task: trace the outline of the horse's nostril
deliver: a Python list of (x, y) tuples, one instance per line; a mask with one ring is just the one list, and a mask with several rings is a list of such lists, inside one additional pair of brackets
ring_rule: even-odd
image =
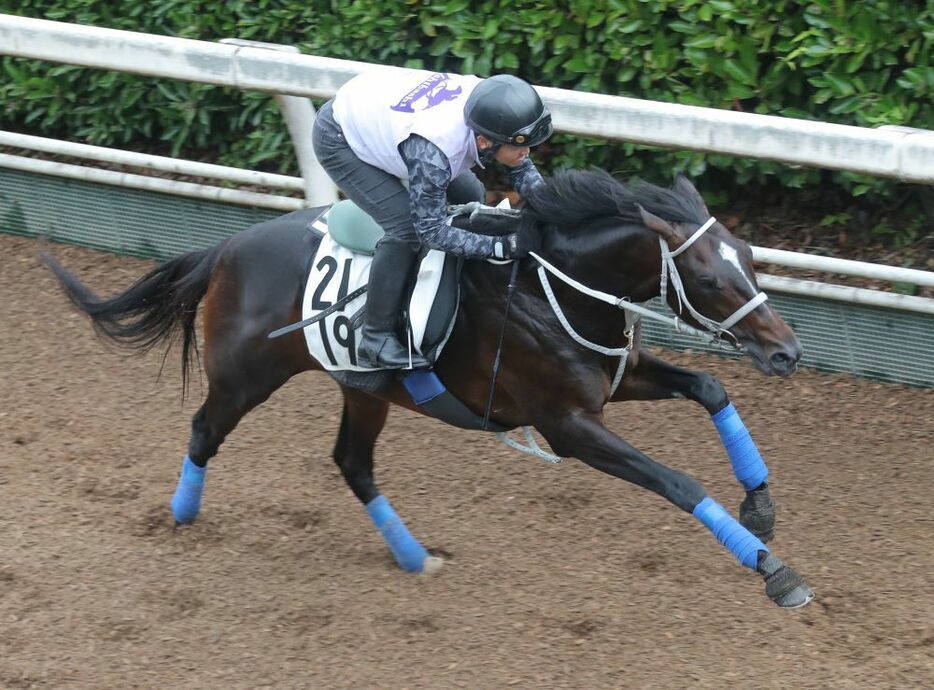
[(771, 355), (770, 360), (773, 366), (780, 369), (784, 369), (794, 364), (798, 360), (791, 353), (784, 351), (780, 351)]

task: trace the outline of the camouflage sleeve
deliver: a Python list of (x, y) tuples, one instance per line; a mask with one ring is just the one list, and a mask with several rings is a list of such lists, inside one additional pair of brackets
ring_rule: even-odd
[(451, 180), (450, 164), (444, 152), (430, 141), (418, 135), (411, 135), (399, 145), (399, 150), (407, 167), (409, 176), (409, 199), (416, 231), (422, 244), (430, 248), (469, 258), (487, 258), (502, 254), (496, 251), (496, 238), (453, 227), (447, 224), (447, 202), (446, 193)]
[(508, 172), (512, 186), (520, 194), (525, 196), (533, 189), (544, 182), (542, 176), (530, 158), (526, 158), (521, 165), (512, 168), (508, 168)]

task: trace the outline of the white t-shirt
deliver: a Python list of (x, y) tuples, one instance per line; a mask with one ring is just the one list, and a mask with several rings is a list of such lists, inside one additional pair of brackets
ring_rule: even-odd
[(408, 173), (397, 146), (412, 134), (420, 135), (440, 148), (449, 160), (452, 179), (479, 163), (475, 137), (464, 120), (463, 109), (469, 95), (481, 80), (477, 76), (382, 68), (360, 74), (343, 85), (338, 91), (333, 104), (334, 118), (341, 127), (349, 146), (360, 159), (401, 179), (407, 179)]

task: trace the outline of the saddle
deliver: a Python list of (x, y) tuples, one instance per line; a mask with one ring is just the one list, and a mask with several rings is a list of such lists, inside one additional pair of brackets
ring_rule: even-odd
[[(308, 229), (320, 237), (318, 249), (309, 263), (302, 307), (302, 320), (315, 319), (303, 329), (309, 352), (335, 380), (344, 385), (374, 393), (380, 392), (400, 379), (415, 403), (427, 414), (461, 428), (502, 432), (509, 429), (476, 415), (451, 394), (432, 370), (405, 371), (372, 369), (359, 364), (356, 350), (366, 297), (365, 293), (372, 256), (384, 230), (351, 200), (341, 200), (307, 224)], [(426, 250), (420, 255), (417, 274), (413, 280), (404, 321), (406, 339), (412, 348), (432, 363), (436, 362), (452, 332), (459, 301), (460, 272), (464, 262), (459, 258), (436, 250)]]

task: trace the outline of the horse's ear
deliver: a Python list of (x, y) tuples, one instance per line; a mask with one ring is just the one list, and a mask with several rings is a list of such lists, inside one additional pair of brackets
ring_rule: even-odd
[(676, 229), (668, 222), (644, 209), (641, 205), (635, 204), (640, 213), (643, 223), (646, 227), (662, 236), (670, 244), (681, 239)]
[(677, 173), (675, 177), (674, 187), (673, 188), (676, 192), (694, 200), (702, 209), (709, 217), (710, 214), (702, 197), (688, 178), (683, 173)]

